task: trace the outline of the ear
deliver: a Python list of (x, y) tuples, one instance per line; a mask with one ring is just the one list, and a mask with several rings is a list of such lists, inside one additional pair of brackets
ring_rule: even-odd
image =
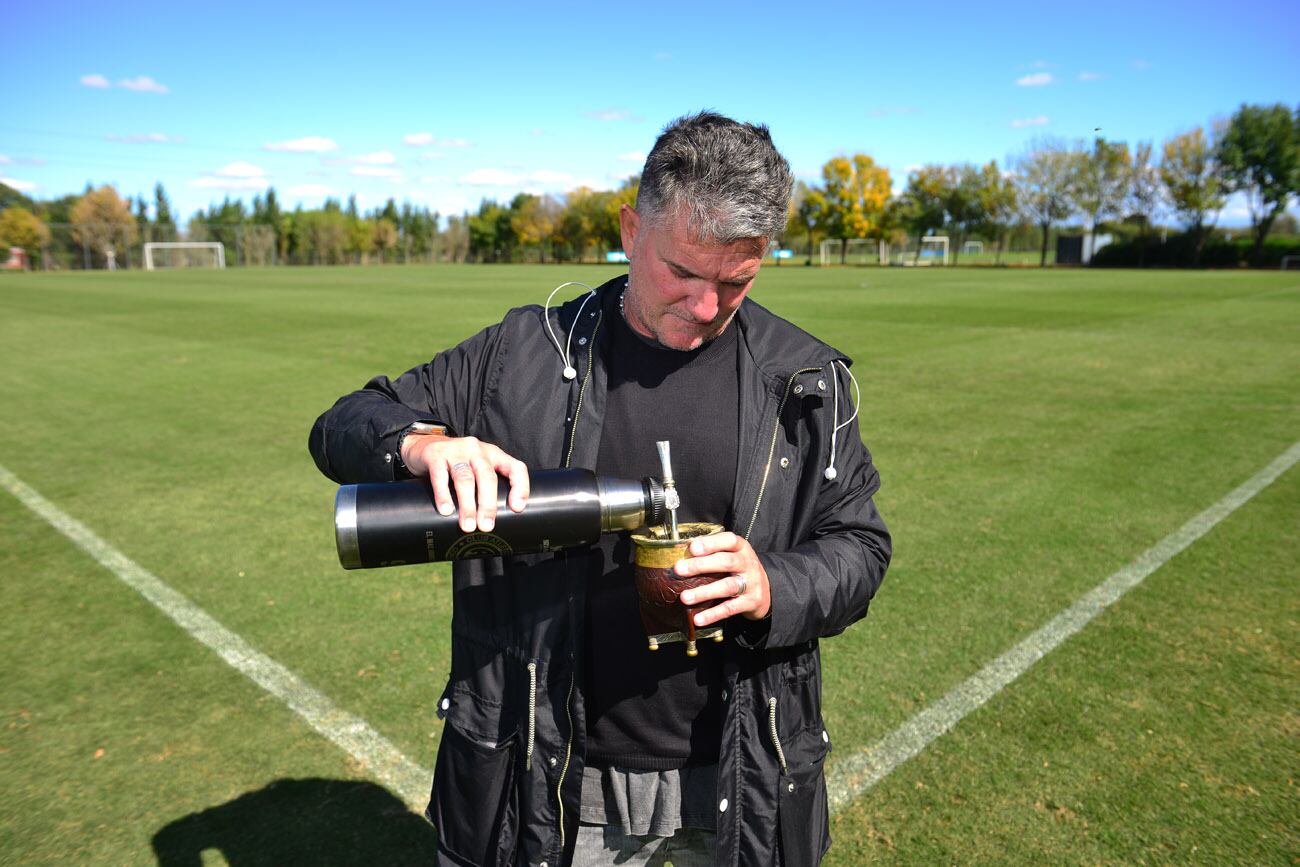
[(624, 252), (629, 259), (633, 259), (633, 254), (640, 227), (640, 218), (638, 213), (629, 205), (625, 203), (620, 206), (619, 217), (621, 238)]

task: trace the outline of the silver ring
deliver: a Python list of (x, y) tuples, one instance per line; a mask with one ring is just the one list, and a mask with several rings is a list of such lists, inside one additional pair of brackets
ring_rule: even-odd
[(736, 577), (739, 583), (739, 588), (735, 595), (738, 596), (744, 595), (747, 589), (747, 580), (745, 576), (741, 575)]
[(451, 465), (451, 474), (455, 475), (464, 471), (468, 471), (472, 473), (472, 466), (467, 462), (461, 461)]

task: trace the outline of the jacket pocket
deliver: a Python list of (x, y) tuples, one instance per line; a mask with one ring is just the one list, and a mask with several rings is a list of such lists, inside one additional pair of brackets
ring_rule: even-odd
[(820, 735), (807, 733), (787, 744), (788, 769), (779, 776), (778, 813), (782, 867), (802, 867), (819, 864), (830, 845), (827, 793), (824, 772), (824, 760), (829, 748)]
[(515, 784), (517, 735), (512, 735), (503, 743), (484, 743), (462, 731), (449, 720), (444, 727), (438, 755), (428, 816), (437, 830), (439, 850), (461, 863), (477, 865), (505, 865), (513, 863), (517, 840), (518, 816), (518, 798)]

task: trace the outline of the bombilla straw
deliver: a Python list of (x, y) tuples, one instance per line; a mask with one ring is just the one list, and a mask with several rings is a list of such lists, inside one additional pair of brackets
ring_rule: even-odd
[(668, 512), (670, 536), (673, 541), (680, 541), (677, 514), (677, 509), (680, 504), (680, 498), (676, 490), (671, 464), (670, 447), (670, 442), (665, 440), (656, 443), (660, 459), (663, 478), (663, 486), (665, 490), (665, 506)]

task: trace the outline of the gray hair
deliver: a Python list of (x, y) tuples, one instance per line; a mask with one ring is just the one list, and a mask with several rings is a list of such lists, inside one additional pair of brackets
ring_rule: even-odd
[(637, 198), (637, 212), (644, 218), (657, 222), (685, 210), (688, 225), (697, 237), (727, 244), (742, 239), (770, 239), (784, 232), (793, 178), (788, 161), (775, 149), (767, 126), (741, 123), (714, 112), (704, 111), (674, 120), (661, 133), (645, 162)]

